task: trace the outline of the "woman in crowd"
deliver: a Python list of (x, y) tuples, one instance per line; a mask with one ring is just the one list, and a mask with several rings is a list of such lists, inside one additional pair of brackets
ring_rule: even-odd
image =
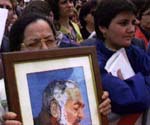
[(5, 28), (5, 32), (3, 38), (0, 49), (0, 52), (5, 52), (9, 51), (9, 42), (8, 37), (10, 30), (11, 27), (15, 21), (16, 21), (17, 17), (15, 10), (15, 5), (14, 7), (15, 0), (14, 1), (12, 0), (0, 0), (0, 8), (4, 8), (8, 10), (8, 14)]
[[(141, 117), (141, 113), (145, 112), (150, 106), (150, 78), (148, 77), (150, 72), (150, 57), (142, 50), (135, 46), (131, 44), (131, 40), (134, 36), (135, 31), (136, 27), (135, 22), (136, 22), (135, 18), (136, 12), (135, 8), (133, 4), (127, 0), (101, 0), (101, 1), (97, 8), (94, 19), (95, 21), (95, 30), (97, 35), (97, 39), (93, 42), (96, 47), (97, 51), (97, 55), (102, 79), (103, 88), (110, 93), (110, 97), (112, 102), (112, 111), (118, 115), (113, 118), (111, 114), (110, 120), (112, 124), (122, 125), (123, 124), (128, 125), (132, 125), (137, 122)], [(113, 54), (121, 48), (125, 49), (127, 56), (135, 74), (127, 79), (122, 79), (122, 73), (118, 70), (118, 77), (114, 76), (110, 73), (106, 71), (105, 67), (108, 60)], [(124, 118), (120, 118), (123, 114)], [(128, 117), (125, 115), (129, 115)]]
[[(22, 13), (22, 16), (27, 15), (30, 13), (36, 13), (41, 14), (47, 18), (52, 22), (50, 23), (54, 23), (54, 16), (50, 6), (46, 1), (41, 1), (35, 0), (37, 1), (32, 1), (29, 3), (28, 4), (24, 9)], [(70, 40), (64, 35), (60, 31), (56, 31), (57, 37), (57, 41), (59, 45), (59, 46), (64, 47), (69, 45), (67, 44), (66, 46), (66, 43), (69, 43)], [(76, 45), (70, 44), (69, 46), (71, 47)]]
[(22, 16), (23, 16), (30, 13), (38, 13), (44, 15), (53, 23), (53, 17), (54, 19), (53, 13), (49, 4), (45, 1), (42, 1), (37, 0), (29, 2), (25, 8), (24, 8), (22, 12)]
[(79, 14), (79, 18), (81, 26), (80, 30), (83, 37), (83, 39), (87, 39), (94, 30), (95, 32), (94, 23), (94, 13), (96, 8), (97, 2), (95, 1), (89, 1), (83, 5), (81, 9)]
[(144, 40), (145, 46), (147, 48), (150, 41), (150, 2), (149, 0), (141, 1), (142, 2), (138, 1), (133, 0), (133, 1), (137, 7), (138, 9), (137, 17), (139, 21), (139, 24), (136, 30), (135, 35), (136, 38)]
[(71, 14), (72, 15), (74, 8), (73, 0), (47, 0), (49, 3), (51, 7), (54, 14), (54, 18), (56, 29), (56, 30), (61, 31), (69, 40), (70, 38), (70, 43), (76, 44), (80, 43), (83, 39), (82, 40), (82, 36), (80, 32), (79, 26), (71, 21), (70, 18)]
[[(49, 19), (44, 16), (33, 13), (26, 15), (21, 17), (20, 19), (16, 21), (11, 30), (10, 33), (9, 37), (10, 41), (10, 49), (11, 51), (26, 50), (43, 49), (45, 48), (46, 49), (54, 47), (57, 47), (56, 37), (56, 33), (51, 22), (50, 23)], [(40, 46), (39, 47), (38, 49), (36, 45)]]
[[(58, 46), (56, 38), (56, 34), (54, 29), (50, 21), (46, 18), (40, 15), (34, 14), (30, 14), (20, 18), (20, 19), (16, 21), (11, 30), (10, 35), (10, 47), (11, 51), (29, 51), (47, 49), (59, 47)], [(104, 99), (103, 103), (100, 104), (99, 109), (102, 114), (107, 115), (111, 110), (110, 101), (109, 96), (107, 92), (104, 92), (103, 96), (102, 94), (102, 99)], [(18, 121), (12, 120), (16, 118), (16, 114), (9, 112), (4, 115), (4, 119), (5, 119), (4, 125), (10, 125), (22, 124)]]

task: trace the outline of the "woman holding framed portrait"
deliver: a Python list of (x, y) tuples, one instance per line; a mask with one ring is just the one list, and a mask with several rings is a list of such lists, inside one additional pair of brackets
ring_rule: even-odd
[[(10, 42), (11, 40), (10, 46), (12, 51), (27, 51), (40, 50), (44, 49), (57, 48), (58, 46), (57, 44), (55, 31), (53, 28), (52, 24), (44, 17), (40, 15), (35, 14), (31, 14), (24, 17), (21, 17), (13, 26), (10, 33)], [(102, 96), (102, 98), (104, 101), (100, 104), (99, 108), (100, 112), (104, 115), (107, 115), (111, 110), (111, 108), (109, 96), (108, 92), (104, 92)], [(5, 122), (4, 123), (5, 125), (9, 125), (9, 124), (13, 125), (18, 124), (22, 124), (18, 121), (17, 121), (12, 120), (16, 118), (16, 114), (9, 112), (4, 115)], [(36, 26), (36, 30), (35, 28)]]

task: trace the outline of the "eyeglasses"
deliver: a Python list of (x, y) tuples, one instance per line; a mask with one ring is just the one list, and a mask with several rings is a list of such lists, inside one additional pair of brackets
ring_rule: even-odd
[(10, 10), (14, 9), (8, 5), (0, 5), (0, 8), (4, 8)]
[(47, 36), (43, 38), (39, 38), (29, 39), (25, 39), (21, 45), (23, 47), (29, 48), (32, 49), (32, 48), (35, 49), (39, 49), (43, 47), (43, 44), (47, 47), (49, 48), (55, 46), (56, 45), (57, 47), (57, 44), (56, 39), (52, 38), (49, 34), (49, 36)]

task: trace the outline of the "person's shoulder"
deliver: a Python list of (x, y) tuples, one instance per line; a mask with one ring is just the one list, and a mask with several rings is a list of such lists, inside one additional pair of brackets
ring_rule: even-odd
[(144, 50), (146, 50), (145, 45), (143, 40), (137, 38), (133, 38), (131, 42), (132, 42), (133, 45), (135, 45)]
[(127, 55), (133, 57), (131, 58), (138, 57), (147, 56), (148, 55), (145, 50), (136, 45), (130, 45), (130, 46), (126, 48)]
[(59, 48), (63, 48), (74, 47), (79, 47), (79, 45), (70, 43), (61, 42), (59, 45)]
[(91, 38), (87, 39), (80, 43), (81, 46), (96, 46), (97, 41), (98, 42), (97, 38)]
[(136, 45), (132, 44), (124, 49), (126, 50), (126, 51), (131, 53), (131, 52), (143, 50), (141, 49)]
[(144, 49), (143, 49), (138, 46), (134, 44), (132, 44), (128, 47), (127, 48), (128, 50), (133, 51), (144, 51)]

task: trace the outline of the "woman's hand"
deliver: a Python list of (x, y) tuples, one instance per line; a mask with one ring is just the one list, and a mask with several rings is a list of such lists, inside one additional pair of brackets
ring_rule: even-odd
[(111, 101), (109, 97), (109, 93), (106, 91), (105, 90), (102, 96), (102, 98), (103, 102), (99, 105), (99, 109), (100, 113), (101, 113), (106, 116), (107, 115), (111, 112)]
[(118, 69), (117, 72), (117, 76), (122, 80), (124, 80), (121, 70), (122, 69)]
[(19, 121), (15, 120), (15, 119), (17, 116), (17, 114), (12, 112), (7, 112), (7, 113), (3, 115), (3, 119), (4, 119), (3, 125), (21, 125), (23, 124)]

